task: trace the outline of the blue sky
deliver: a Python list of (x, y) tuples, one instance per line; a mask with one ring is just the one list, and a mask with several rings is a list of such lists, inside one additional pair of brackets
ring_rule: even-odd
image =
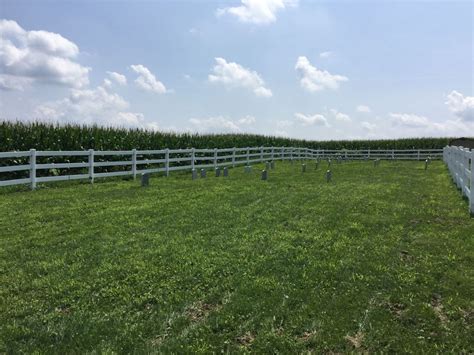
[(314, 139), (353, 139), (425, 136), (474, 135), (473, 58), (473, 1), (341, 1), (267, 0), (203, 1), (3, 1), (0, 6), (0, 118), (10, 119), (89, 123), (165, 130), (203, 132), (246, 132)]

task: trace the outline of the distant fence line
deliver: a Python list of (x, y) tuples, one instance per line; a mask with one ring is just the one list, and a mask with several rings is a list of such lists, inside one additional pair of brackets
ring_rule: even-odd
[[(193, 149), (134, 150), (128, 151), (96, 151), (91, 149), (86, 151), (37, 151), (33, 149), (29, 151), (5, 152), (0, 152), (0, 186), (28, 184), (35, 190), (37, 183), (57, 181), (88, 179), (92, 182), (96, 178), (131, 175), (134, 179), (137, 174), (164, 172), (167, 177), (170, 171), (189, 170), (197, 168), (220, 167), (224, 166), (233, 167), (244, 164), (259, 163), (272, 160), (290, 160), (334, 158), (348, 160), (380, 159), (401, 160), (424, 160), (429, 157), (433, 159), (441, 159), (443, 155), (443, 149), (383, 150), (331, 150), (285, 147), (248, 147), (246, 148), (206, 149)], [(28, 177), (17, 178), (20, 173), (28, 174)], [(57, 173), (66, 170), (66, 174)], [(60, 162), (51, 162), (58, 159)]]
[(471, 215), (474, 215), (474, 150), (457, 146), (448, 146), (443, 149), (443, 159), (446, 164), (447, 165), (453, 179), (457, 186), (461, 191), (462, 195), (466, 197), (469, 201), (469, 208)]

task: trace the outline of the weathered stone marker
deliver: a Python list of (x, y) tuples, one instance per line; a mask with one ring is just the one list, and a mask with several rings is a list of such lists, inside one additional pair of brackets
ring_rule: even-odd
[(425, 170), (427, 170), (429, 162), (429, 161), (427, 158), (425, 161)]
[(149, 186), (149, 178), (150, 174), (148, 173), (142, 173), (141, 176), (141, 186), (144, 187)]
[(206, 171), (205, 169), (201, 169), (200, 172), (200, 177), (202, 178), (206, 178)]
[(266, 164), (266, 170), (270, 170), (270, 162), (267, 161)]
[(197, 173), (196, 169), (192, 169), (192, 180), (198, 179), (197, 178)]
[(306, 164), (302, 164), (302, 173), (306, 172)]
[(275, 163), (276, 162), (272, 161), (270, 163), (270, 169), (272, 169), (272, 171), (275, 167)]
[(268, 176), (268, 174), (266, 170), (264, 170), (262, 171), (261, 180), (267, 180)]
[(377, 165), (377, 160), (376, 158), (373, 162), (373, 166), (376, 167)]
[(219, 167), (216, 167), (215, 170), (215, 176), (218, 177), (220, 176), (220, 173), (221, 171)]
[(330, 182), (332, 178), (332, 174), (331, 170), (327, 170), (325, 175), (326, 179), (326, 181), (329, 183)]
[(251, 167), (252, 166), (249, 165), (245, 166), (245, 171), (246, 173), (250, 173), (251, 171)]
[(228, 177), (229, 176), (228, 173), (228, 169), (229, 168), (225, 167), (223, 169), (223, 175), (224, 177)]
[(328, 167), (332, 166), (331, 165), (331, 159), (328, 158)]
[(315, 165), (315, 166), (316, 171), (319, 167), (320, 162), (319, 159), (317, 159)]

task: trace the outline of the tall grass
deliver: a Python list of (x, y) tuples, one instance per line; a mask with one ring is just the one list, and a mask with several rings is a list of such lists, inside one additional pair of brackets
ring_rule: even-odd
[(31, 149), (44, 150), (84, 150), (88, 149), (105, 150), (155, 149), (172, 148), (216, 148), (258, 146), (285, 146), (304, 147), (316, 149), (407, 149), (442, 148), (449, 142), (450, 138), (420, 138), (373, 140), (345, 140), (317, 141), (251, 134), (204, 134), (174, 133), (149, 131), (142, 129), (130, 129), (69, 124), (63, 125), (37, 122), (31, 123), (4, 121), (0, 121), (0, 151), (22, 151)]

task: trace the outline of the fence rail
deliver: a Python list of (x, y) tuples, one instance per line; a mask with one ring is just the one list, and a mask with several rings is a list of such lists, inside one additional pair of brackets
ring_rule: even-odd
[[(355, 160), (380, 159), (395, 160), (410, 160), (441, 159), (443, 155), (443, 149), (397, 150), (331, 150), (285, 147), (245, 147), (247, 148), (203, 149), (173, 149), (151, 150), (110, 151), (97, 151), (93, 150), (83, 151), (36, 151), (0, 152), (0, 186), (6, 186), (24, 184), (29, 184), (31, 189), (35, 189), (37, 183), (43, 182), (88, 179), (93, 182), (95, 178), (132, 175), (134, 179), (140, 173), (155, 173), (162, 172), (167, 176), (171, 171), (186, 170), (201, 168), (245, 165), (273, 160), (330, 159)], [(28, 176), (19, 178), (21, 172)], [(59, 158), (60, 162), (50, 162)], [(58, 174), (58, 169), (65, 170)]]
[(461, 191), (462, 195), (466, 197), (469, 201), (469, 207), (471, 215), (474, 215), (474, 149), (470, 150), (466, 148), (455, 146), (448, 146), (443, 149), (443, 159), (446, 164), (447, 165), (453, 179), (457, 186)]

